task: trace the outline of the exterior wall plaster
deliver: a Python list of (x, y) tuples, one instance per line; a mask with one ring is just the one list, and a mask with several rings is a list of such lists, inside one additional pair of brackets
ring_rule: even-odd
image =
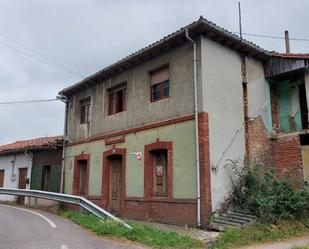
[[(15, 160), (14, 170), (12, 172), (12, 161), (14, 160), (14, 156), (13, 155), (5, 156), (1, 156), (0, 159), (0, 170), (5, 170), (4, 177), (4, 188), (18, 188), (19, 180), (19, 168), (28, 168), (27, 173), (27, 178), (31, 180), (32, 156), (31, 154), (17, 154)], [(18, 198), (14, 196), (4, 195), (0, 195), (0, 201), (14, 201)], [(13, 173), (15, 176), (15, 180), (13, 180), (13, 182), (11, 177)], [(30, 184), (26, 184), (26, 189), (30, 189)], [(27, 203), (27, 196), (25, 199), (25, 203)]]
[[(245, 152), (245, 143), (244, 130), (237, 132), (241, 128), (244, 121), (243, 96), (242, 90), (241, 63), (239, 54), (231, 50), (205, 38), (202, 38), (201, 43), (201, 61), (203, 101), (203, 111), (207, 112), (209, 117), (210, 157), (211, 167), (216, 168), (212, 172), (211, 176), (212, 208), (214, 210), (220, 208), (220, 204), (224, 203), (225, 198), (229, 196), (232, 186), (230, 177), (233, 176), (231, 167), (225, 167), (229, 159), (235, 160), (239, 159), (243, 161)], [(236, 138), (229, 149), (224, 153), (234, 137), (237, 131)]]

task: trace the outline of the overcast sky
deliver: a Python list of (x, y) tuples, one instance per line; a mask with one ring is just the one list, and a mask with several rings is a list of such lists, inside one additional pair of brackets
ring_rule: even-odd
[[(198, 19), (200, 15), (231, 31), (238, 31), (238, 9), (237, 0), (140, 0), (116, 0), (112, 1), (98, 0), (0, 0), (0, 102), (39, 99), (48, 99), (55, 98), (59, 90), (81, 80), (83, 76), (87, 76), (108, 65), (182, 27)], [(284, 30), (288, 29), (292, 38), (309, 38), (308, 20), (309, 0), (241, 0), (242, 10), (243, 32), (276, 36), (283, 36)], [(60, 102), (43, 103), (16, 105), (0, 105), (0, 144), (37, 137), (63, 134), (64, 104)], [(268, 50), (284, 51), (284, 40), (251, 37), (244, 37)], [(309, 52), (309, 42), (291, 41), (291, 52)], [(29, 48), (51, 59), (47, 64), (41, 62), (45, 59), (29, 51), (25, 47)], [(5, 38), (5, 35), (24, 45), (23, 46)], [(51, 66), (52, 62), (57, 62), (57, 66)]]

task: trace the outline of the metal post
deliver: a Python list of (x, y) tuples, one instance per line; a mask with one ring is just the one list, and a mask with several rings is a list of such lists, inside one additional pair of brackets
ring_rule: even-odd
[(285, 32), (285, 39), (286, 53), (290, 53), (290, 47), (289, 36), (289, 32), (287, 29)]

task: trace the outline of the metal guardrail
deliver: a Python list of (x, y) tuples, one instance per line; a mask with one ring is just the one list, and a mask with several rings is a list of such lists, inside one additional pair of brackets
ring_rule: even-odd
[(95, 204), (83, 197), (65, 194), (35, 190), (20, 189), (6, 188), (0, 188), (0, 194), (10, 195), (23, 196), (53, 200), (55, 201), (78, 205), (88, 211), (100, 218), (102, 219), (105, 218), (109, 218), (121, 223), (126, 227), (130, 229), (132, 229), (132, 227), (126, 223)]

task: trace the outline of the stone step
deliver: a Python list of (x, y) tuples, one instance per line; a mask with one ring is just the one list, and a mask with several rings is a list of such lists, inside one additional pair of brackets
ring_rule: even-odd
[(212, 223), (211, 221), (209, 228), (212, 230), (222, 232), (226, 231), (226, 230), (231, 228), (235, 228), (237, 227), (225, 224), (220, 223), (213, 221)]
[(238, 223), (242, 225), (248, 223), (248, 221), (247, 220), (243, 220), (227, 216), (220, 216), (222, 217), (217, 217), (219, 218), (215, 219), (217, 221), (218, 220), (231, 222)]
[(245, 212), (241, 212), (237, 211), (238, 212), (232, 211), (228, 211), (227, 214), (234, 215), (236, 215), (242, 217), (250, 218), (256, 220), (257, 218), (255, 215), (249, 214)]
[(210, 228), (217, 231), (224, 231), (230, 228), (240, 228), (245, 226), (249, 224), (251, 224), (257, 220), (256, 216), (249, 213), (248, 211), (244, 210), (228, 210), (227, 213), (220, 214), (218, 211), (215, 216), (215, 217), (211, 223), (210, 224)]
[(223, 214), (220, 216), (225, 217), (236, 219), (250, 223), (256, 220), (257, 219), (255, 219), (251, 217), (245, 217), (241, 215), (231, 214)]
[(221, 224), (228, 225), (236, 227), (241, 227), (242, 225), (243, 224), (237, 221), (232, 221), (226, 220), (222, 218), (216, 218), (213, 222), (219, 223)]

